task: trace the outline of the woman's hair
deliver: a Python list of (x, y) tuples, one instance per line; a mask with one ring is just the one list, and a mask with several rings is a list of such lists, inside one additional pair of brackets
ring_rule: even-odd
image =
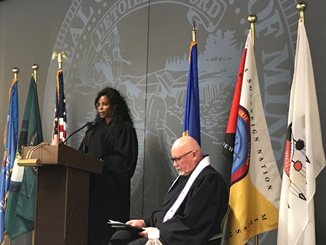
[[(113, 88), (109, 87), (105, 87), (105, 88), (99, 91), (94, 101), (95, 109), (100, 97), (105, 96), (108, 98), (111, 109), (111, 121), (114, 126), (118, 124), (123, 121), (127, 121), (133, 123), (131, 118), (129, 109), (124, 98), (120, 95), (119, 91)], [(96, 120), (97, 121), (99, 120), (99, 116), (97, 113)]]

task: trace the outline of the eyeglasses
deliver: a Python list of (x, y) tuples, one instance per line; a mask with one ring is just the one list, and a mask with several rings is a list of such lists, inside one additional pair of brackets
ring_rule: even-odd
[(184, 157), (193, 152), (192, 150), (178, 157), (174, 157), (170, 158), (172, 162), (174, 162), (177, 161), (175, 162), (181, 161)]

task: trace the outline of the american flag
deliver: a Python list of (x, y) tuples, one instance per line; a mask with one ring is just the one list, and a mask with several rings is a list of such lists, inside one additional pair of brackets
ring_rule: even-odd
[(66, 109), (64, 91), (63, 73), (62, 69), (59, 69), (57, 73), (56, 90), (56, 104), (54, 122), (54, 128), (53, 132), (52, 143), (53, 145), (58, 144), (66, 139), (67, 132), (66, 131), (67, 122), (66, 115)]

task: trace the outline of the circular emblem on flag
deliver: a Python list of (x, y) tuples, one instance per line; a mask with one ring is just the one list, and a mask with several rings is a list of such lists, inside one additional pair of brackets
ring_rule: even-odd
[(233, 159), (232, 171), (231, 176), (231, 184), (233, 184), (245, 177), (249, 169), (249, 163), (250, 157), (249, 153), (250, 147), (250, 133), (249, 114), (246, 109), (241, 106), (239, 106), (238, 120), (237, 124), (235, 144)]

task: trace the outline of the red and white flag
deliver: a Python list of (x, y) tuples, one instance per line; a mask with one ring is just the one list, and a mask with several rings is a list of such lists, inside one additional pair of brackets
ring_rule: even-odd
[(325, 158), (322, 141), (320, 122), (313, 70), (308, 39), (303, 21), (299, 21), (297, 36), (297, 43), (294, 72), (291, 90), (288, 120), (287, 137), (285, 145), (285, 152), (281, 194), (280, 205), (278, 235), (278, 245), (316, 244), (315, 233), (314, 197), (316, 186), (316, 178), (325, 165)]

